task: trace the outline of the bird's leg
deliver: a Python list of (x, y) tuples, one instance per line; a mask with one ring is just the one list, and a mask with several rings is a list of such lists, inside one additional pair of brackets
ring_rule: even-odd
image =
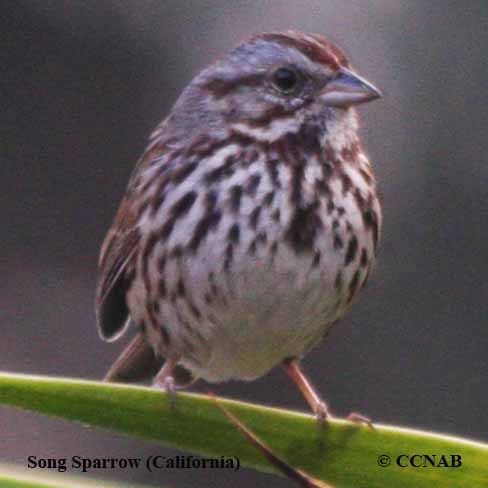
[(153, 384), (156, 388), (160, 388), (166, 391), (168, 394), (172, 409), (173, 407), (174, 409), (176, 392), (174, 379), (172, 375), (173, 371), (179, 360), (177, 356), (176, 358), (167, 358), (163, 366), (154, 379)]
[(287, 360), (282, 363), (282, 367), (288, 375), (297, 386), (305, 398), (310, 407), (315, 414), (319, 422), (324, 422), (330, 415), (326, 404), (314, 389), (310, 382), (301, 370), (298, 360), (294, 359)]

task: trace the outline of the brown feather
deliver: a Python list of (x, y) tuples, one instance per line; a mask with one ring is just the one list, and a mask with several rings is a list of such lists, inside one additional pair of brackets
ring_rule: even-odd
[(137, 228), (133, 225), (127, 199), (124, 199), (118, 211), (113, 224), (102, 245), (99, 262), (99, 275), (96, 298), (96, 312), (100, 334), (103, 339), (110, 341), (116, 340), (124, 332), (128, 322), (128, 310), (126, 302), (126, 292), (130, 284), (126, 274), (127, 267), (136, 254), (140, 238)]
[(166, 148), (163, 144), (158, 144), (162, 123), (150, 137), (148, 147), (137, 163), (132, 173), (125, 197), (122, 201), (112, 224), (102, 244), (98, 265), (99, 269), (99, 274), (96, 297), (96, 311), (99, 333), (104, 340), (113, 341), (119, 338), (125, 331), (129, 322), (129, 313), (126, 301), (126, 294), (132, 279), (127, 271), (136, 258), (139, 246), (140, 238), (137, 222), (139, 210), (135, 204), (139, 174), (155, 159), (159, 157), (165, 152)]

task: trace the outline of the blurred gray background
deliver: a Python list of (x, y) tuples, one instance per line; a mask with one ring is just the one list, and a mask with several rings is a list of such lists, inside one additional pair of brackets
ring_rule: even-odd
[[(375, 420), (488, 440), (488, 312), (488, 211), (488, 91), (487, 87), (488, 5), (485, 0), (465, 2), (442, 0), (300, 1), (190, 1), (140, 0), (2, 2), (1, 35), (1, 227), (0, 370), (100, 379), (123, 345), (101, 343), (95, 328), (93, 301), (98, 249), (125, 188), (131, 170), (152, 128), (165, 116), (180, 91), (200, 69), (248, 35), (264, 30), (293, 29), (327, 34), (347, 50), (356, 68), (385, 92), (384, 99), (362, 108), (363, 133), (384, 194), (385, 228), (377, 270), (352, 312), (304, 362), (313, 381), (339, 415), (356, 409)], [(153, 444), (7, 408), (0, 408), (0, 458), (25, 465), (27, 456), (139, 456), (176, 453)], [(175, 486), (234, 486), (277, 487), (286, 484), (282, 479), (249, 471), (176, 471), (153, 474), (141, 470), (134, 472), (99, 472), (101, 476)], [(301, 397), (280, 369), (253, 383), (230, 383), (212, 387), (217, 394), (298, 409), (307, 409)]]

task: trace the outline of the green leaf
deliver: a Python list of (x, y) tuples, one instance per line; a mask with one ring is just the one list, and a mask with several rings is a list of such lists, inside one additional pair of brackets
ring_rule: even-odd
[[(328, 482), (339, 488), (410, 487), (486, 488), (488, 477), (488, 445), (452, 437), (376, 424), (374, 430), (334, 418), (321, 427), (311, 415), (223, 399), (219, 401), (236, 416), (280, 457), (310, 475)], [(149, 388), (65, 379), (7, 374), (0, 374), (0, 402), (22, 408), (160, 442), (166, 445), (205, 456), (236, 456), (242, 465), (264, 471), (275, 472), (273, 467), (242, 435), (227, 419), (208, 396), (186, 393), (177, 393), (174, 407), (165, 392)], [(451, 455), (460, 455), (461, 467), (399, 467), (396, 463), (397, 457), (404, 454), (411, 456), (418, 454), (435, 455), (437, 463), (443, 454), (447, 464), (452, 465)], [(391, 457), (391, 466), (385, 467), (378, 466), (378, 460), (383, 454)]]
[(103, 486), (103, 488), (151, 488), (146, 486), (118, 482), (97, 479), (87, 480), (86, 477), (74, 476), (67, 476), (65, 473), (56, 475), (52, 474), (39, 473), (39, 470), (31, 469), (26, 469), (10, 464), (0, 464), (0, 488), (99, 488)]

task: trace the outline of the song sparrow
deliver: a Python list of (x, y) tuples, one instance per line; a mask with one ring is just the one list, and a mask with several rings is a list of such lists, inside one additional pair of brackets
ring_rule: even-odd
[(172, 376), (179, 385), (200, 377), (212, 383), (230, 379), (255, 380), (280, 363), (297, 384), (314, 411), (323, 418), (328, 409), (300, 371), (298, 361), (342, 317), (365, 282), (373, 264), (381, 226), (381, 211), (372, 170), (358, 135), (357, 115), (351, 107), (380, 97), (380, 91), (352, 71), (343, 51), (322, 36), (290, 32), (260, 34), (237, 47), (221, 60), (201, 72), (182, 93), (171, 112), (151, 135), (149, 145), (133, 172), (126, 193), (102, 247), (96, 305), (101, 336), (109, 342), (122, 336), (130, 319), (140, 330), (107, 375), (109, 380), (133, 381), (154, 373), (155, 355), (167, 358), (156, 380), (169, 387)]

